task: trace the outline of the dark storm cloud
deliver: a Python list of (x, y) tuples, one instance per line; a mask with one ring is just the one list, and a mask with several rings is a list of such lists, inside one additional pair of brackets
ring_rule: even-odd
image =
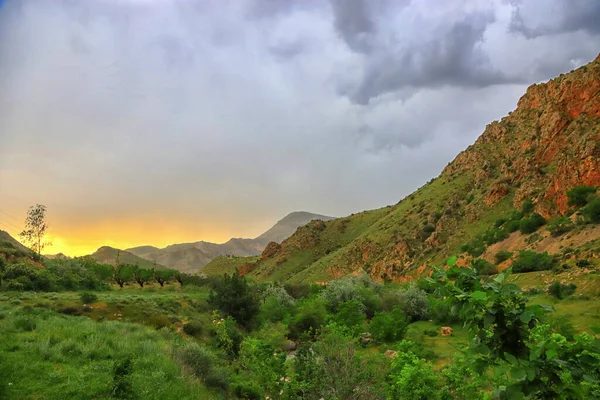
[(371, 48), (372, 35), (375, 33), (376, 25), (372, 19), (371, 10), (367, 0), (332, 0), (332, 4), (335, 28), (341, 37), (349, 47), (354, 51), (367, 53)]
[(573, 0), (569, 1), (557, 0), (541, 0), (536, 2), (526, 1), (514, 1), (515, 8), (513, 18), (511, 25), (511, 30), (522, 34), (529, 38), (533, 38), (541, 36), (579, 31), (586, 31), (593, 34), (600, 34), (600, 1), (594, 0)]

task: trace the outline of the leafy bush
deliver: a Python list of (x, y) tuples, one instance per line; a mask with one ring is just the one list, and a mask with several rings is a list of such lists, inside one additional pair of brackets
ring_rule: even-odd
[(512, 252), (506, 250), (502, 250), (498, 252), (497, 252), (494, 258), (497, 265), (511, 258), (513, 254)]
[(190, 343), (181, 348), (177, 351), (177, 355), (180, 361), (189, 368), (196, 377), (203, 379), (207, 377), (212, 371), (217, 359), (215, 355), (206, 347)]
[(187, 334), (191, 336), (198, 336), (202, 334), (204, 329), (203, 324), (199, 321), (191, 321), (183, 325), (183, 331)]
[(548, 288), (549, 294), (559, 299), (563, 299), (573, 294), (578, 286), (572, 283), (567, 284), (563, 284), (559, 282), (553, 282)]
[(596, 192), (596, 188), (584, 185), (580, 185), (572, 188), (571, 190), (567, 191), (568, 201), (568, 205), (571, 206), (577, 207), (577, 208), (585, 206), (589, 201), (591, 196)]
[(522, 206), (521, 213), (524, 215), (526, 215), (534, 211), (535, 205), (531, 199), (526, 199), (523, 204)]
[(558, 236), (569, 231), (573, 229), (574, 225), (570, 218), (563, 216), (561, 216), (549, 222), (547, 227), (548, 231), (550, 231), (553, 236)]
[(91, 304), (97, 301), (98, 299), (97, 295), (93, 293), (85, 292), (80, 294), (80, 301), (85, 304)]
[(400, 309), (397, 308), (390, 312), (380, 312), (375, 314), (369, 325), (369, 331), (375, 340), (381, 342), (393, 342), (401, 339), (405, 332), (408, 324), (405, 315)]
[(497, 228), (499, 228), (507, 222), (509, 220), (506, 218), (499, 218), (499, 219), (495, 221), (494, 226)]
[(215, 307), (222, 312), (233, 317), (238, 323), (244, 326), (249, 327), (258, 313), (260, 308), (259, 300), (257, 295), (247, 282), (245, 278), (241, 277), (234, 273), (231, 275), (225, 275), (222, 280), (210, 294), (208, 301), (209, 305)]
[(466, 252), (475, 257), (478, 257), (485, 252), (487, 246), (486, 245), (484, 241), (480, 239), (476, 239), (469, 244), (461, 246), (461, 251)]
[(525, 218), (520, 221), (519, 229), (522, 234), (530, 234), (538, 230), (542, 226), (547, 222), (541, 215), (537, 213), (533, 213), (529, 218)]
[(554, 258), (546, 252), (542, 253), (538, 253), (528, 250), (524, 250), (519, 253), (517, 257), (512, 264), (512, 268), (514, 272), (527, 272), (549, 270), (551, 269), (554, 263)]
[(501, 229), (494, 227), (490, 229), (489, 229), (483, 234), (482, 239), (487, 245), (491, 245), (495, 243), (499, 242), (507, 238), (510, 235), (503, 229)]
[(293, 306), (295, 302), (295, 300), (287, 291), (284, 287), (274, 284), (270, 284), (263, 290), (262, 294), (263, 300), (265, 300), (270, 297), (275, 297), (280, 305), (287, 308)]
[(282, 306), (280, 299), (274, 296), (271, 296), (266, 298), (260, 307), (260, 320), (263, 322), (277, 322), (284, 321), (290, 314), (290, 308)]
[(325, 324), (327, 316), (327, 312), (325, 304), (323, 300), (319, 298), (314, 298), (312, 299), (308, 299), (298, 305), (296, 313), (293, 317), (289, 326), (290, 330), (290, 334), (292, 338), (299, 338), (305, 334), (314, 334), (319, 328)]
[(152, 326), (156, 329), (160, 329), (171, 325), (171, 322), (168, 316), (163, 314), (156, 314), (150, 316), (146, 318), (146, 323), (151, 326)]
[(429, 302), (428, 297), (426, 292), (418, 288), (414, 285), (410, 285), (409, 288), (399, 293), (399, 307), (403, 312), (406, 315), (414, 321), (425, 319), (428, 314)]
[(356, 336), (362, 332), (366, 317), (363, 304), (355, 300), (348, 301), (350, 302), (341, 303), (338, 307), (338, 312), (332, 316), (331, 320), (337, 324), (346, 328), (351, 335)]
[(113, 369), (113, 384), (111, 394), (112, 397), (118, 399), (134, 399), (136, 396), (132, 386), (131, 377), (133, 366), (130, 358), (126, 358), (115, 362)]
[(438, 297), (434, 295), (430, 295), (429, 298), (430, 305), (429, 310), (429, 316), (436, 324), (441, 325), (449, 325), (460, 322), (459, 314), (453, 308), (451, 303), (449, 299), (445, 299)]
[(392, 370), (389, 376), (390, 380), (390, 399), (396, 400), (405, 399), (410, 399), (417, 400), (421, 399), (436, 400), (441, 400), (441, 383), (439, 378), (432, 365), (424, 360), (420, 359), (413, 352), (401, 352), (392, 362)]
[(517, 231), (520, 227), (520, 220), (513, 220), (515, 219), (507, 221), (504, 225), (503, 228), (509, 234)]
[(581, 210), (582, 214), (587, 218), (589, 222), (596, 223), (600, 223), (600, 197), (589, 202), (590, 203)]
[(484, 259), (476, 259), (472, 265), (477, 271), (480, 275), (493, 275), (497, 273), (498, 271), (497, 267)]
[[(330, 282), (321, 294), (321, 295), (326, 302), (329, 310), (335, 311), (340, 303), (355, 300), (364, 304), (365, 301), (365, 297), (369, 297), (373, 290), (380, 287), (380, 284), (376, 283), (368, 275), (363, 275), (357, 277), (349, 276)], [(363, 289), (372, 289), (370, 292)]]

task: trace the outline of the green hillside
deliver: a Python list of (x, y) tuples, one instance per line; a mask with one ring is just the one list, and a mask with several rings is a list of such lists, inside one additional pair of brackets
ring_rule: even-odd
[[(151, 269), (155, 267), (155, 265), (152, 261), (148, 261), (129, 252), (117, 249), (107, 246), (103, 246), (97, 250), (97, 251), (90, 255), (97, 263), (103, 264), (116, 265), (117, 257), (120, 264), (130, 264), (139, 266), (140, 268)], [(165, 267), (159, 264), (156, 264), (156, 269), (165, 269)]]
[[(489, 124), (476, 142), (461, 153), (434, 179), (395, 205), (325, 222), (313, 221), (256, 261), (246, 260), (253, 265), (248, 275), (263, 280), (319, 282), (364, 271), (376, 279), (390, 278), (401, 280), (443, 262), (448, 255), (457, 254), (479, 256), (489, 245), (506, 240), (513, 234), (514, 225), (536, 213), (550, 220), (562, 215), (569, 215), (575, 210), (569, 206), (566, 192), (577, 185), (600, 186), (600, 57), (593, 62), (544, 84), (532, 85), (519, 101), (517, 109), (501, 120)], [(574, 247), (583, 245), (598, 238), (598, 230), (591, 230), (591, 234), (583, 234)], [(509, 223), (493, 226), (500, 219), (514, 220)], [(528, 209), (524, 214), (516, 215), (524, 206)], [(232, 270), (224, 265), (222, 270)]]

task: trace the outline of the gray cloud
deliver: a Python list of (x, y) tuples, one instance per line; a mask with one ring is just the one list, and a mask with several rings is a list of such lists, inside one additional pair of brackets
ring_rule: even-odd
[(522, 34), (529, 38), (533, 38), (541, 36), (579, 31), (586, 31), (593, 34), (600, 34), (600, 2), (593, 0), (574, 0), (570, 1), (554, 0), (542, 0), (537, 2), (521, 1), (514, 1), (515, 8), (511, 25), (511, 30)]
[(8, 0), (0, 14), (0, 200), (3, 210), (20, 216), (29, 204), (45, 202), (65, 227), (115, 225), (123, 221), (143, 232), (184, 232), (188, 240), (221, 238), (256, 235), (287, 212), (303, 209), (335, 216), (394, 203), (433, 176), (463, 148), (474, 141), (488, 122), (501, 117), (513, 108), (527, 85), (578, 66), (597, 55), (597, 38), (589, 29), (532, 37), (510, 30), (515, 6), (502, 0), (439, 3), (379, 1), (321, 2), (206, 2), (198, 0), (156, 1), (122, 0), (70, 1)]

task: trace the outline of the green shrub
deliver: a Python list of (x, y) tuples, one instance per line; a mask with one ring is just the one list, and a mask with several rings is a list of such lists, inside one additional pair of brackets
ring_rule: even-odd
[(547, 222), (541, 215), (537, 213), (533, 213), (530, 218), (525, 218), (520, 221), (519, 229), (522, 234), (530, 234), (538, 230), (542, 226)]
[(399, 297), (399, 307), (403, 313), (414, 321), (425, 319), (428, 316), (429, 300), (426, 292), (413, 285), (412, 285), (404, 291), (400, 292)]
[(441, 325), (449, 325), (460, 322), (459, 314), (454, 310), (450, 301), (434, 295), (430, 295), (429, 298), (430, 305), (429, 310), (429, 316), (436, 324)]
[(550, 233), (554, 236), (558, 236), (569, 231), (573, 229), (574, 225), (570, 218), (563, 216), (561, 216), (549, 222), (547, 228)]
[(149, 316), (146, 320), (145, 320), (148, 325), (152, 326), (156, 329), (160, 329), (171, 325), (171, 322), (168, 316), (163, 314), (157, 314)]
[(249, 328), (260, 309), (260, 302), (257, 294), (249, 284), (244, 277), (240, 277), (235, 273), (231, 275), (225, 275), (221, 281), (210, 294), (208, 301), (209, 305), (214, 307), (221, 311), (226, 315), (230, 315), (240, 324)]
[(95, 303), (98, 299), (97, 295), (93, 293), (85, 292), (80, 294), (80, 301), (84, 304), (91, 304)]
[(113, 398), (120, 399), (134, 399), (136, 396), (132, 386), (131, 377), (133, 366), (130, 358), (125, 358), (125, 359), (117, 361), (116, 360), (113, 368), (113, 384), (111, 394)]
[(187, 334), (191, 336), (198, 336), (202, 334), (204, 329), (203, 328), (203, 324), (199, 321), (191, 321), (183, 325), (183, 331)]
[(571, 283), (567, 284), (563, 284), (559, 282), (553, 282), (548, 288), (548, 293), (558, 299), (563, 299), (573, 294), (577, 288), (575, 284)]
[(542, 253), (538, 253), (528, 250), (524, 250), (519, 253), (517, 257), (512, 264), (512, 268), (514, 272), (527, 272), (549, 270), (551, 269), (554, 263), (554, 258), (546, 252)]
[(231, 385), (231, 388), (233, 392), (238, 398), (248, 400), (260, 400), (263, 398), (262, 393), (262, 389), (258, 383), (250, 381), (238, 381)]
[(217, 360), (216, 356), (206, 347), (193, 344), (188, 344), (178, 350), (177, 353), (178, 358), (183, 364), (189, 368), (196, 377), (204, 379), (211, 373)]
[(517, 220), (511, 219), (504, 224), (503, 229), (509, 234), (517, 231), (520, 227), (520, 220)]
[(499, 228), (507, 222), (509, 220), (506, 218), (500, 218), (494, 222), (494, 227)]
[(523, 204), (522, 206), (521, 213), (524, 215), (526, 215), (534, 211), (535, 205), (531, 199), (526, 199)]
[(511, 258), (513, 254), (512, 252), (506, 250), (502, 250), (498, 252), (497, 252), (494, 258), (497, 265)]
[(500, 229), (495, 227), (490, 229), (489, 229), (483, 234), (482, 239), (487, 245), (491, 245), (495, 243), (499, 242), (507, 238), (509, 235), (504, 229)]
[(498, 271), (496, 266), (484, 259), (476, 259), (473, 264), (472, 267), (474, 267), (480, 275), (492, 275), (497, 274)]
[(289, 326), (290, 330), (290, 336), (293, 338), (299, 338), (305, 334), (315, 334), (318, 329), (325, 324), (327, 316), (327, 312), (324, 301), (319, 298), (314, 298), (312, 299), (308, 299), (298, 305), (296, 313), (292, 318), (292, 320)]
[(408, 325), (404, 313), (399, 309), (397, 308), (390, 312), (380, 312), (375, 314), (369, 325), (369, 331), (377, 342), (392, 342), (402, 339)]
[(600, 223), (600, 197), (589, 202), (590, 203), (581, 210), (582, 214), (586, 217), (589, 222), (594, 223)]
[(568, 201), (568, 205), (571, 206), (577, 207), (577, 208), (585, 206), (589, 201), (591, 196), (596, 192), (596, 188), (584, 185), (580, 185), (572, 188), (571, 190), (567, 191)]
[(341, 303), (338, 307), (338, 312), (332, 316), (331, 320), (337, 324), (346, 328), (354, 336), (356, 336), (363, 332), (363, 327), (366, 319), (366, 315), (364, 311), (364, 305), (356, 300), (350, 300), (352, 301)]

